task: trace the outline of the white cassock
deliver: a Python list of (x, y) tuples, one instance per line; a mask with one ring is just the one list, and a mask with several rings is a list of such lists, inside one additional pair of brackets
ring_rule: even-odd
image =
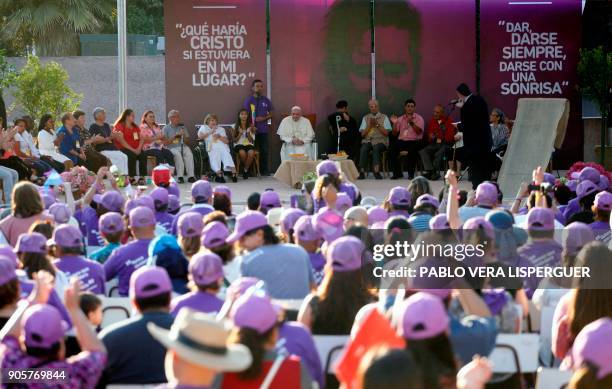
[[(292, 117), (288, 116), (281, 121), (277, 132), (283, 142), (281, 150), (281, 160), (284, 161), (290, 159), (288, 154), (304, 154), (308, 156), (310, 160), (315, 160), (314, 151), (312, 148), (312, 140), (314, 139), (315, 135), (314, 131), (310, 122), (306, 117), (300, 117), (299, 121), (294, 121)], [(304, 142), (304, 145), (294, 145), (292, 142), (294, 137)]]

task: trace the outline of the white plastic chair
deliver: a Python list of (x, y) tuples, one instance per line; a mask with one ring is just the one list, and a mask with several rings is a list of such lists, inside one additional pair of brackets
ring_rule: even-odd
[(518, 374), (536, 372), (539, 366), (538, 353), (540, 336), (537, 334), (498, 334), (495, 348), (488, 358), (493, 362), (493, 373), (502, 373), (509, 374), (520, 373)]
[(129, 298), (125, 297), (104, 297), (102, 300), (103, 320), (102, 321), (101, 328), (103, 329), (113, 324), (131, 317), (133, 313), (132, 310), (132, 306)]
[(323, 368), (326, 373), (333, 374), (335, 373), (335, 366), (339, 357), (342, 353), (350, 338), (350, 335), (314, 335), (313, 338)]
[(536, 389), (561, 389), (565, 387), (569, 382), (572, 376), (572, 371), (561, 371), (557, 369), (547, 368), (542, 368), (541, 366), (538, 370), (536, 385)]

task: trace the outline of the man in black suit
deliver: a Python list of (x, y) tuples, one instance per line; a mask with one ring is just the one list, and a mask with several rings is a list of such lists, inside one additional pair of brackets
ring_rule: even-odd
[(359, 129), (356, 119), (351, 116), (348, 111), (348, 102), (345, 100), (341, 100), (336, 103), (337, 112), (333, 113), (328, 116), (328, 120), (330, 132), (332, 138), (328, 150), (328, 154), (334, 154), (337, 152), (338, 144), (338, 130), (340, 130), (340, 145), (339, 150), (347, 152), (349, 159), (353, 160), (356, 165), (358, 164), (361, 135)]
[(459, 130), (463, 133), (464, 146), (469, 167), (469, 177), (474, 190), (482, 182), (490, 179), (489, 155), (492, 143), (492, 137), (489, 122), (489, 114), (487, 104), (481, 96), (473, 94), (470, 89), (465, 83), (461, 83), (456, 89), (459, 100), (457, 106), (461, 108), (460, 114), (461, 122)]

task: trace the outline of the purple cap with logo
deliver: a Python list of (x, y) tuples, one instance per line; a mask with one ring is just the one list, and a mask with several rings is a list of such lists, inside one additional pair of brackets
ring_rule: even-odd
[(335, 211), (325, 207), (320, 210), (317, 214), (313, 216), (312, 223), (315, 229), (325, 241), (330, 243), (344, 234), (343, 225), (343, 217)]
[(579, 174), (578, 179), (579, 181), (583, 181), (587, 180), (591, 182), (596, 185), (599, 184), (600, 176), (600, 174), (598, 170), (592, 167), (588, 166), (582, 169)]
[(208, 249), (213, 249), (222, 246), (226, 244), (226, 240), (229, 235), (229, 231), (226, 226), (226, 225), (219, 221), (215, 221), (207, 224), (204, 228), (202, 232), (201, 245)]
[(211, 252), (200, 252), (192, 257), (189, 263), (189, 273), (190, 273), (194, 283), (199, 286), (203, 285), (207, 285), (222, 279), (224, 275), (222, 259), (216, 254)]
[(389, 218), (389, 214), (387, 210), (380, 206), (373, 206), (375, 207), (371, 207), (368, 211), (368, 224), (371, 226), (376, 223), (384, 222)]
[(487, 237), (493, 239), (495, 235), (494, 232), (494, 228), (492, 224), (483, 217), (473, 217), (465, 221), (462, 227), (462, 230), (478, 230), (482, 229)]
[(192, 184), (191, 189), (191, 195), (193, 199), (197, 199), (206, 200), (210, 199), (213, 193), (211, 184), (207, 181), (203, 180), (198, 180)]
[(180, 189), (178, 185), (175, 181), (171, 181), (167, 188), (169, 195), (173, 195), (177, 197), (178, 198), (180, 198)]
[(298, 219), (303, 216), (307, 213), (300, 209), (296, 208), (289, 208), (282, 211), (280, 218), (280, 231), (286, 234), (291, 230), (294, 229), (295, 224)]
[(601, 190), (603, 191), (608, 189), (609, 187), (609, 180), (607, 176), (605, 175), (600, 175), (600, 180), (598, 186), (599, 190)]
[(4, 255), (0, 255), (0, 286), (5, 284), (12, 280), (17, 278), (16, 272), (16, 268), (14, 260)]
[(316, 167), (316, 170), (317, 176), (329, 175), (338, 176), (339, 174), (339, 170), (335, 162), (331, 160), (323, 160), (325, 161), (321, 161)]
[(49, 207), (48, 212), (53, 216), (54, 220), (57, 224), (63, 224), (68, 223), (72, 215), (71, 211), (67, 204), (63, 203), (54, 203)]
[(226, 293), (226, 297), (227, 301), (233, 301), (242, 295), (251, 287), (257, 284), (260, 280), (254, 277), (239, 277), (232, 282), (227, 289)]
[(599, 210), (607, 211), (611, 211), (612, 209), (612, 193), (605, 191), (603, 191), (596, 194), (594, 202), (595, 207)]
[(321, 235), (316, 231), (312, 223), (312, 218), (309, 214), (299, 217), (294, 226), (294, 237), (302, 241), (313, 241), (321, 239)]
[(362, 264), (362, 260), (365, 247), (361, 240), (353, 236), (343, 236), (332, 242), (327, 248), (326, 255), (327, 262), (332, 266), (333, 270), (341, 272), (346, 271), (353, 271), (359, 269)]
[(231, 190), (228, 186), (224, 185), (219, 185), (214, 188), (214, 194), (223, 194), (227, 196), (230, 201), (232, 198), (232, 194)]
[(593, 231), (587, 224), (580, 222), (573, 222), (563, 228), (562, 240), (563, 246), (567, 254), (572, 255), (576, 255), (581, 250), (583, 246), (595, 240)]
[(26, 346), (34, 348), (49, 349), (62, 340), (68, 327), (67, 323), (63, 321), (60, 312), (54, 307), (47, 304), (35, 304), (26, 309), (23, 315), (21, 323), (25, 337), (25, 342)]
[(606, 316), (588, 324), (580, 331), (575, 340), (572, 347), (572, 353), (574, 369), (578, 369), (587, 362), (593, 364), (597, 369), (597, 379), (600, 380), (612, 373), (612, 349), (609, 343), (612, 336), (612, 319)]
[(428, 194), (423, 194), (417, 198), (415, 206), (417, 207), (423, 205), (428, 204), (432, 206), (436, 209), (438, 209), (439, 205), (439, 200), (432, 195)]
[(252, 294), (244, 294), (237, 299), (233, 305), (230, 314), (236, 327), (245, 328), (250, 328), (256, 330), (259, 334), (263, 334), (269, 330), (278, 322), (279, 318), (280, 307), (276, 306), (266, 294), (257, 292)]
[(169, 194), (167, 189), (161, 187), (157, 187), (151, 191), (150, 195), (156, 205), (158, 203), (161, 205), (168, 205), (168, 202)]
[(408, 206), (410, 205), (411, 197), (410, 192), (405, 187), (397, 186), (391, 189), (388, 196), (389, 202), (393, 205)]
[(168, 199), (168, 212), (174, 212), (179, 210), (181, 206), (179, 198), (175, 195), (169, 194)]
[(398, 316), (401, 318), (401, 324), (399, 329), (400, 335), (407, 339), (420, 340), (431, 338), (442, 334), (449, 330), (449, 318), (443, 303), (441, 299), (429, 293), (417, 292), (402, 302), (399, 308), (400, 311)]
[(156, 222), (155, 216), (153, 212), (150, 208), (143, 206), (138, 206), (130, 211), (129, 216), (129, 223), (130, 227), (135, 228), (151, 226), (155, 226)]
[(130, 277), (129, 296), (132, 298), (145, 298), (155, 296), (164, 293), (172, 292), (172, 284), (167, 272), (164, 268), (148, 266), (143, 266), (136, 270)]
[(93, 200), (98, 204), (103, 206), (107, 211), (116, 212), (121, 212), (124, 205), (125, 201), (123, 197), (119, 192), (112, 190), (106, 192), (101, 195), (98, 194), (94, 196)]
[(51, 206), (51, 205), (55, 204), (57, 200), (56, 200), (55, 196), (52, 195), (48, 193), (40, 193), (45, 209), (49, 209)]
[(82, 247), (82, 243), (83, 237), (80, 229), (74, 226), (68, 224), (64, 224), (59, 226), (54, 230), (52, 238), (48, 243), (48, 245), (56, 245), (60, 247), (73, 248)]
[(16, 269), (19, 265), (19, 261), (14, 251), (13, 247), (10, 246), (5, 244), (0, 244), (0, 256), (3, 256), (8, 258), (13, 261), (13, 263)]
[(598, 186), (592, 182), (588, 180), (586, 180), (579, 183), (576, 189), (576, 194), (578, 199), (581, 199), (597, 191), (598, 191)]
[(498, 192), (496, 186), (490, 183), (484, 182), (479, 184), (476, 190), (475, 199), (477, 204), (491, 207), (497, 205), (498, 196)]
[(337, 195), (336, 205), (336, 209), (343, 214), (347, 210), (351, 207), (353, 206), (353, 201), (349, 195), (343, 192), (339, 192)]
[(18, 237), (18, 241), (15, 250), (16, 253), (32, 253), (47, 254), (47, 239), (43, 234), (36, 232), (31, 233), (26, 233), (22, 234)]
[(530, 230), (554, 230), (554, 214), (552, 210), (548, 208), (539, 207), (535, 207), (530, 209), (527, 215), (527, 228)]
[(260, 212), (256, 211), (246, 211), (237, 216), (234, 231), (227, 239), (227, 243), (232, 243), (238, 240), (244, 236), (248, 232), (255, 229), (263, 227), (267, 225), (267, 220), (264, 214)]
[(272, 190), (268, 190), (261, 193), (260, 200), (260, 208), (264, 209), (276, 208), (281, 207), (281, 201), (278, 193)]
[(429, 221), (429, 226), (431, 230), (445, 230), (450, 229), (450, 227), (446, 214), (441, 213), (443, 214), (434, 215)]
[(104, 234), (110, 234), (120, 232), (124, 230), (124, 221), (122, 215), (116, 212), (108, 212), (100, 217), (98, 225), (100, 232)]
[(197, 212), (188, 212), (181, 215), (178, 220), (178, 228), (180, 235), (187, 238), (191, 238), (196, 237), (201, 235), (203, 230), (204, 226), (203, 218), (201, 214)]

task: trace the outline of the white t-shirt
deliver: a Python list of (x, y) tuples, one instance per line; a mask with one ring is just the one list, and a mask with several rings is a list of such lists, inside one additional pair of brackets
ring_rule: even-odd
[(22, 133), (16, 133), (14, 139), (17, 142), (19, 142), (20, 150), (22, 153), (30, 155), (37, 158), (40, 158), (40, 153), (35, 144), (33, 139), (31, 135), (27, 130)]
[(56, 153), (56, 150), (54, 142), (56, 138), (55, 134), (51, 134), (51, 133), (45, 130), (41, 130), (38, 134), (38, 141), (39, 147), (41, 154), (46, 155), (52, 155)]

